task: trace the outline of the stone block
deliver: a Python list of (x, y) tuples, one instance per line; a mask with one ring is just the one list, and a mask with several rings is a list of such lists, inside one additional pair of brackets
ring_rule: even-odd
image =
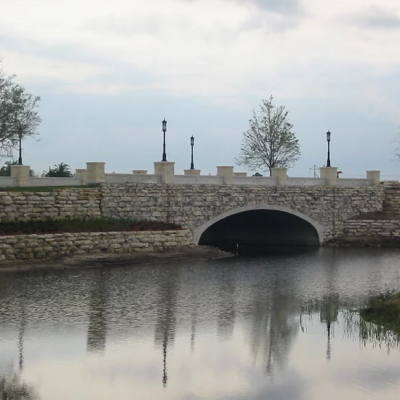
[(174, 167), (175, 163), (173, 162), (161, 161), (163, 162), (154, 162), (154, 174), (156, 175), (160, 175), (161, 177), (161, 182), (164, 183), (173, 183), (174, 181)]
[(232, 166), (217, 166), (217, 176), (219, 176), (223, 177), (224, 181), (224, 184), (229, 185), (233, 183), (233, 179), (234, 173), (233, 174), (234, 167)]
[(22, 165), (11, 165), (11, 177), (15, 179), (17, 186), (31, 186), (30, 171), (30, 166)]
[(187, 176), (199, 176), (201, 171), (202, 170), (194, 169), (188, 169), (184, 170), (184, 175)]
[(369, 170), (371, 171), (367, 171), (367, 178), (371, 183), (372, 186), (376, 186), (380, 185), (380, 171), (374, 170)]
[(326, 179), (327, 186), (337, 186), (337, 179), (338, 181), (337, 174), (337, 167), (321, 167), (320, 170), (320, 176), (321, 178)]
[(76, 169), (76, 175), (80, 180), (81, 185), (86, 185), (87, 183), (87, 169)]
[(271, 173), (271, 177), (276, 179), (278, 185), (285, 185), (287, 181), (288, 176), (287, 173), (287, 168), (272, 168)]
[(105, 162), (87, 162), (87, 174), (86, 183), (88, 184), (101, 183), (105, 182)]

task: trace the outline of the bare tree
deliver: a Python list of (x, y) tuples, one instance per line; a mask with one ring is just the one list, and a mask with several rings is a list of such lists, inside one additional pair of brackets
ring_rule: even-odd
[(267, 170), (271, 173), (272, 168), (279, 167), (290, 167), (298, 160), (301, 154), (298, 140), (292, 130), (293, 126), (288, 120), (288, 113), (283, 106), (276, 107), (272, 104), (273, 98), (272, 94), (268, 100), (263, 99), (261, 104), (259, 114), (254, 111), (252, 117), (249, 121), (250, 125), (250, 129), (243, 133), (244, 136), (239, 156), (236, 160), (239, 165), (246, 165), (253, 169), (259, 169)]
[(24, 87), (14, 82), (15, 75), (7, 76), (1, 68), (1, 58), (0, 61), (0, 156), (12, 157), (12, 150), (18, 146), (19, 142), (29, 136), (33, 136), (37, 134), (37, 129), (41, 122), (37, 109), (40, 97), (27, 93)]
[(400, 160), (400, 130), (396, 135), (393, 141), (393, 142), (396, 146), (395, 151), (394, 149), (394, 154), (396, 158), (396, 160)]

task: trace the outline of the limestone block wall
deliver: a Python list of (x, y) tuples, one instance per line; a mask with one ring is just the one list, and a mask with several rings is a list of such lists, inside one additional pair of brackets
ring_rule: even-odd
[(400, 215), (400, 185), (393, 185), (385, 188), (385, 193), (384, 210), (388, 213), (390, 213)]
[(324, 226), (324, 240), (343, 234), (344, 221), (365, 212), (382, 211), (385, 194), (385, 189), (381, 186), (359, 187), (293, 186), (222, 185), (123, 183), (109, 184), (105, 183), (95, 188), (75, 188), (44, 193), (24, 192), (0, 192), (0, 222), (24, 220), (25, 221), (72, 217), (96, 216), (111, 217), (130, 217), (176, 223), (192, 231), (220, 214), (246, 206), (259, 205), (280, 206), (302, 213)]
[(101, 253), (121, 253), (144, 252), (159, 251), (171, 248), (188, 245), (192, 242), (192, 236), (190, 231), (186, 230), (171, 230), (169, 231), (130, 232), (75, 233), (48, 234), (36, 235), (26, 235), (4, 236), (0, 237), (0, 261), (7, 261), (41, 259), (49, 259), (71, 255)]
[(324, 226), (324, 240), (342, 234), (344, 221), (349, 218), (367, 212), (379, 211), (383, 209), (384, 187), (329, 187), (279, 186), (271, 187), (261, 186), (211, 185), (188, 185), (130, 184), (118, 185), (102, 185), (102, 199), (101, 203), (102, 215), (112, 217), (136, 217), (175, 223), (192, 230), (220, 214), (243, 206), (266, 204), (287, 207), (305, 214)]
[(372, 237), (395, 238), (400, 238), (400, 220), (349, 220), (344, 223), (343, 235), (347, 237)]
[(78, 189), (56, 190), (52, 192), (0, 192), (0, 222), (41, 220), (52, 219), (58, 219), (70, 217), (84, 217), (86, 216), (97, 217), (101, 215), (100, 201), (101, 199), (101, 192), (100, 188), (87, 188), (83, 189), (77, 188)]

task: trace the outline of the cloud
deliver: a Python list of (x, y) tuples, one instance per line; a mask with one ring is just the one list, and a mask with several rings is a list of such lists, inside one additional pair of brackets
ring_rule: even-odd
[(265, 11), (270, 12), (286, 15), (292, 15), (296, 14), (297, 15), (301, 13), (303, 9), (300, 0), (244, 0), (232, 0), (242, 3), (254, 4), (258, 8)]
[(347, 18), (348, 22), (365, 28), (372, 29), (395, 30), (400, 29), (400, 15), (394, 9), (384, 8), (377, 6), (372, 6), (360, 14), (352, 15)]

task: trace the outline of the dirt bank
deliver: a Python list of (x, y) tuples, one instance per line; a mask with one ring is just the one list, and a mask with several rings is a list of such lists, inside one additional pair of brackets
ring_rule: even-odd
[(203, 246), (196, 246), (192, 245), (159, 252), (119, 254), (92, 254), (72, 256), (60, 259), (42, 260), (23, 262), (19, 261), (15, 262), (6, 262), (0, 263), (0, 272), (18, 271), (22, 271), (44, 269), (57, 269), (93, 267), (118, 266), (127, 266), (140, 264), (159, 263), (168, 263), (189, 261), (203, 259), (217, 259), (233, 257), (232, 253), (225, 252), (213, 247)]

